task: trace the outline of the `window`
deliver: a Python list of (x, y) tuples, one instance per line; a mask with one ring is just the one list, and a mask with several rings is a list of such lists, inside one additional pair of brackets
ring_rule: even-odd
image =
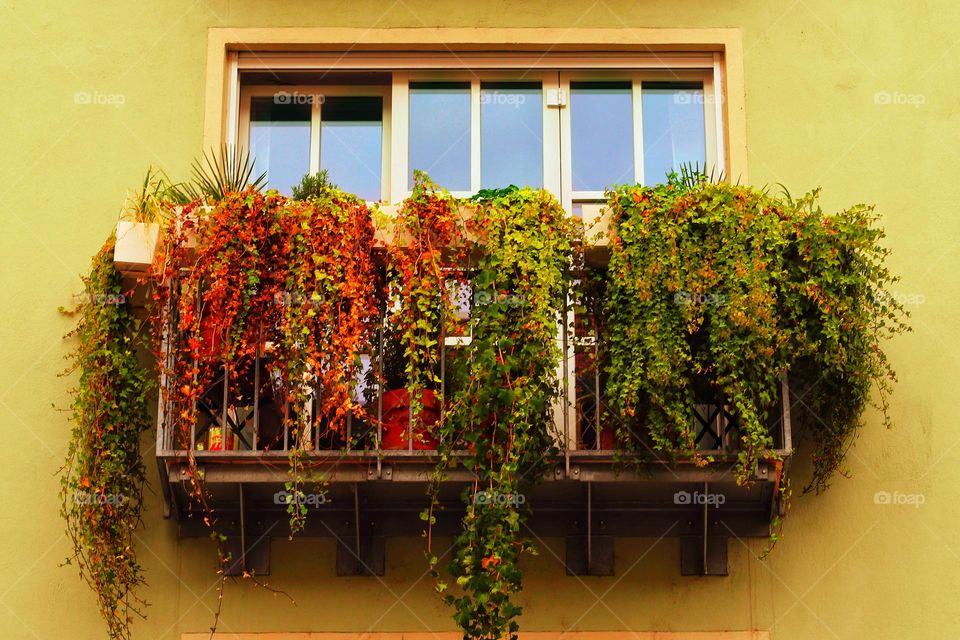
[(311, 106), (307, 104), (292, 104), (280, 101), (272, 97), (255, 97), (251, 99), (249, 134), (250, 151), (255, 161), (255, 175), (266, 172), (269, 179), (269, 186), (289, 194), (292, 188), (310, 168), (310, 144)]
[(702, 84), (678, 83), (643, 83), (642, 95), (643, 127), (645, 133), (643, 147), (644, 161), (644, 182), (650, 184), (663, 181), (669, 171), (674, 170), (683, 164), (694, 164), (702, 168), (706, 163), (704, 93)]
[[(452, 191), (469, 191), (471, 184), (471, 88), (469, 82), (435, 83), (413, 83), (409, 84), (409, 140), (408, 167), (426, 171), (434, 181)], [(413, 186), (412, 168), (409, 177), (409, 189)]]
[[(240, 143), (248, 147), (255, 161), (255, 172), (267, 172), (267, 185), (288, 196), (305, 174), (325, 170), (334, 184), (369, 201), (388, 199), (389, 121), (389, 86), (339, 85), (303, 85), (242, 87), (239, 117)], [(335, 77), (342, 82), (351, 78)]]
[(542, 86), (538, 83), (482, 83), (480, 92), (481, 162), (481, 187), (485, 189), (496, 188), (512, 184), (539, 188), (543, 186), (543, 127)]
[[(414, 170), (426, 171), (432, 180), (459, 197), (509, 185), (543, 187), (557, 195), (565, 209), (577, 215), (584, 204), (602, 202), (608, 186), (630, 183), (658, 183), (683, 164), (695, 164), (710, 171), (722, 164), (715, 85), (716, 63), (712, 56), (702, 62), (685, 60), (681, 68), (587, 68), (561, 69), (515, 68), (466, 70), (451, 68), (370, 71), (322, 70), (240, 74), (238, 141), (249, 146), (261, 171), (266, 171), (269, 185), (287, 194), (305, 173), (326, 169), (335, 184), (370, 201), (400, 202), (411, 192)], [(376, 59), (379, 65), (390, 59), (385, 54)]]
[(610, 185), (631, 182), (635, 179), (635, 168), (633, 133), (633, 100), (631, 82), (570, 82), (570, 114), (572, 167), (571, 172), (573, 191), (592, 192), (602, 191)]
[(381, 199), (383, 128), (383, 99), (379, 97), (335, 96), (325, 99), (321, 106), (320, 129), (320, 168), (328, 171), (331, 181), (347, 191), (355, 194), (366, 200), (375, 201)]

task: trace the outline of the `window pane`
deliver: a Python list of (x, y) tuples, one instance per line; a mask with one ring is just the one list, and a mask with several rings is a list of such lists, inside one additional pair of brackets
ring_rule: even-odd
[(269, 187), (289, 196), (292, 192), (292, 186), (297, 185), (309, 170), (311, 104), (293, 103), (283, 97), (252, 97), (249, 138), (250, 151), (255, 161), (254, 177), (266, 171)]
[(584, 82), (571, 84), (571, 112), (572, 182), (574, 191), (602, 191), (613, 185), (634, 182), (634, 166), (632, 98), (632, 88), (630, 83), (607, 83)]
[(481, 188), (499, 188), (513, 184), (520, 186), (543, 187), (543, 156), (542, 89), (539, 83), (486, 83), (481, 85)]
[(426, 171), (434, 182), (447, 189), (469, 191), (471, 187), (470, 117), (471, 101), (469, 83), (411, 83), (409, 93), (409, 187), (413, 187), (413, 170)]
[(701, 168), (706, 164), (703, 92), (701, 84), (668, 84), (644, 83), (642, 91), (644, 154), (644, 184), (663, 183), (669, 170), (678, 170), (682, 163), (698, 163)]
[(381, 179), (383, 132), (382, 116), (383, 108), (381, 97), (337, 96), (326, 96), (321, 108), (320, 167), (328, 171), (330, 180), (340, 188), (371, 202), (381, 199)]

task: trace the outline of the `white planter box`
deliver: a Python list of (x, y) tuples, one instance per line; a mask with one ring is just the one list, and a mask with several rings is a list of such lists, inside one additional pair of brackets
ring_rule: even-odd
[(610, 244), (607, 236), (610, 214), (606, 204), (588, 203), (581, 204), (582, 218), (584, 226), (584, 241), (587, 246), (598, 247), (606, 247)]
[(115, 264), (122, 274), (138, 274), (147, 272), (152, 264), (159, 236), (159, 224), (134, 222), (121, 220), (117, 223), (114, 259)]
[[(394, 221), (398, 211), (402, 205), (394, 204), (382, 204), (378, 206), (379, 214), (374, 213), (374, 222), (376, 227), (375, 244), (379, 246), (389, 246), (395, 243)], [(460, 205), (459, 210), (460, 217), (464, 224), (474, 216), (476, 206), (466, 203)], [(407, 237), (401, 237), (400, 246), (407, 246), (411, 240)], [(475, 240), (474, 235), (468, 231), (467, 236), (468, 240)]]

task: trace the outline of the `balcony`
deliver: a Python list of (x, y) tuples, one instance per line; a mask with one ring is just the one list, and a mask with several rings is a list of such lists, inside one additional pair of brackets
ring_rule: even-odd
[[(727, 540), (730, 536), (768, 538), (772, 519), (782, 510), (778, 485), (792, 452), (789, 395), (785, 381), (781, 384), (779, 410), (767, 417), (778, 459), (758, 463), (748, 484), (737, 484), (734, 471), (738, 450), (737, 421), (720, 399), (701, 389), (689, 415), (699, 453), (710, 458), (706, 464), (658, 455), (644, 439), (641, 424), (635, 430), (634, 453), (618, 453), (613, 412), (608, 410), (601, 367), (594, 364), (603, 347), (593, 335), (570, 336), (574, 329), (559, 328), (558, 342), (565, 357), (560, 364), (561, 401), (554, 407), (556, 454), (550, 457), (550, 472), (519, 498), (532, 510), (526, 525), (538, 537), (564, 537), (567, 541), (566, 566), (571, 575), (613, 575), (613, 540), (617, 537), (680, 537), (683, 575), (726, 575)], [(267, 371), (271, 345), (266, 345), (252, 362), (224, 365), (211, 362), (211, 382), (196, 402), (199, 417), (188, 434), (177, 434), (169, 418), (173, 409), (160, 401), (157, 456), (168, 517), (178, 520), (181, 536), (209, 536), (209, 530), (198, 517), (186, 481), (192, 455), (202, 478), (221, 533), (225, 534), (234, 559), (230, 574), (252, 569), (260, 576), (269, 573), (269, 540), (289, 535), (285, 487), (291, 438), (275, 382)], [(429, 434), (414, 435), (406, 396), (368, 372), (385, 358), (390, 332), (384, 313), (373, 354), (365, 356), (354, 399), (365, 406), (372, 420), (347, 419), (345, 434), (324, 432), (323, 425), (309, 433), (302, 455), (309, 473), (325, 487), (311, 494), (312, 481), (307, 486), (309, 516), (301, 535), (334, 537), (338, 542), (337, 569), (341, 575), (382, 574), (384, 565), (384, 537), (419, 535), (425, 527), (419, 515), (428, 502), (424, 492), (438, 456)], [(461, 466), (451, 473), (443, 487), (434, 535), (454, 535), (464, 510), (458, 495), (474, 477)], [(438, 397), (446, 397), (452, 382), (449, 371), (470, 336), (448, 336), (441, 343)], [(172, 359), (183, 345), (168, 332), (167, 357)], [(443, 407), (428, 398), (426, 410), (435, 419), (443, 419)], [(586, 324), (571, 312), (571, 328)], [(468, 458), (469, 450), (454, 455)]]

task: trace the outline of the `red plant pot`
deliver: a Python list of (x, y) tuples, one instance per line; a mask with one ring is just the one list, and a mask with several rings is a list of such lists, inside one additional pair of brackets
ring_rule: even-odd
[(617, 436), (615, 430), (610, 427), (605, 428), (601, 428), (600, 433), (599, 444), (601, 450), (615, 450), (617, 447)]
[[(410, 447), (410, 397), (407, 389), (398, 389), (385, 392), (382, 399), (382, 449), (387, 450), (404, 450)], [(441, 410), (439, 401), (433, 390), (423, 390), (421, 398), (422, 407), (419, 415), (418, 426), (414, 428), (412, 448), (416, 450), (432, 450), (438, 448), (439, 441), (432, 435), (431, 430), (439, 421)]]

